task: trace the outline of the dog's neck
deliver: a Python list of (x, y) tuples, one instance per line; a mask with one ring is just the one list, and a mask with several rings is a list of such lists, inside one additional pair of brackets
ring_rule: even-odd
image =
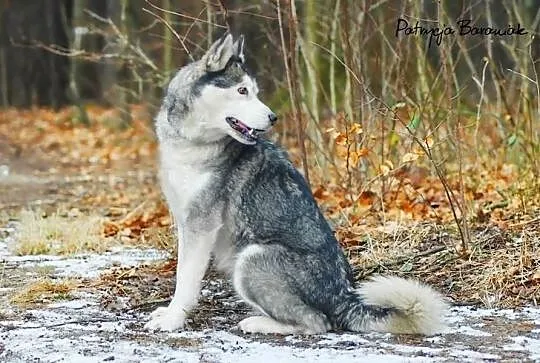
[(224, 162), (230, 161), (236, 155), (240, 155), (246, 147), (251, 147), (242, 144), (228, 136), (221, 140), (209, 143), (202, 143), (182, 138), (178, 138), (174, 140), (168, 139), (166, 143), (161, 142), (159, 146), (161, 155), (162, 163), (165, 162), (171, 167), (182, 165), (198, 165), (202, 167), (218, 167)]

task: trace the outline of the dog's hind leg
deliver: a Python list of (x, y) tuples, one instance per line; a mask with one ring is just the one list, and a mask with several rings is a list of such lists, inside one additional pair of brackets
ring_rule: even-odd
[(289, 273), (295, 273), (296, 269), (293, 262), (287, 260), (286, 253), (280, 246), (259, 245), (249, 245), (240, 252), (235, 263), (233, 279), (234, 286), (239, 295), (247, 302), (266, 315), (246, 318), (238, 324), (242, 331), (250, 333), (301, 334), (315, 334), (327, 332), (331, 327), (327, 317), (321, 312), (306, 304), (296, 292), (295, 281)]

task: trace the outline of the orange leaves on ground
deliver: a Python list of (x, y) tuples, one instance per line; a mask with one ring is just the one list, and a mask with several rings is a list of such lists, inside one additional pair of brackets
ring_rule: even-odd
[(56, 167), (72, 168), (76, 167), (81, 169), (108, 166), (112, 163), (120, 161), (130, 162), (143, 161), (148, 158), (153, 159), (156, 150), (156, 146), (150, 124), (150, 117), (141, 110), (142, 106), (132, 106), (131, 110), (133, 118), (129, 127), (123, 130), (115, 129), (106, 122), (107, 118), (119, 116), (111, 110), (95, 106), (87, 106), (86, 111), (90, 120), (90, 126), (84, 126), (78, 120), (78, 110), (73, 107), (64, 109), (57, 112), (48, 109), (36, 108), (30, 110), (8, 109), (0, 113), (0, 134), (7, 135), (11, 143), (17, 145), (23, 150), (30, 150), (40, 152), (43, 157), (53, 160)]
[(330, 192), (327, 191), (325, 186), (321, 185), (317, 185), (313, 190), (313, 194), (316, 199), (320, 201), (322, 201), (328, 199), (330, 196)]
[(171, 220), (167, 207), (162, 203), (149, 200), (146, 200), (121, 218), (114, 220), (110, 219), (104, 223), (103, 234), (108, 237), (119, 235), (120, 237), (135, 238), (139, 237), (143, 230), (152, 227), (162, 227), (171, 225)]
[(371, 206), (375, 201), (377, 197), (377, 196), (374, 192), (368, 191), (365, 191), (361, 192), (357, 199), (357, 202), (361, 205), (367, 206)]
[(347, 135), (343, 133), (338, 133), (335, 138), (334, 141), (337, 145), (346, 145), (348, 144)]

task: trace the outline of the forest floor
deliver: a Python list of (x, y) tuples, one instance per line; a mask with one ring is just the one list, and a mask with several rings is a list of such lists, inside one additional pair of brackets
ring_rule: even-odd
[[(170, 229), (170, 217), (162, 201), (156, 176), (154, 138), (146, 122), (136, 121), (131, 129), (113, 131), (103, 125), (116, 116), (113, 111), (95, 110), (96, 124), (89, 128), (72, 125), (70, 111), (56, 113), (39, 110), (24, 112), (14, 110), (0, 116), (0, 361), (12, 362), (103, 361), (137, 362), (320, 361), (382, 362), (397, 361), (540, 361), (540, 310), (536, 300), (540, 293), (540, 219), (538, 195), (524, 190), (516, 203), (508, 193), (519, 174), (502, 168), (492, 182), (498, 185), (496, 194), (506, 196), (503, 204), (484, 191), (483, 208), (471, 223), (471, 245), (460, 251), (458, 233), (449, 222), (426, 215), (419, 218), (397, 217), (405, 202), (389, 204), (381, 211), (370, 196), (352, 213), (338, 187), (314, 187), (316, 196), (353, 264), (359, 280), (376, 272), (421, 279), (441, 291), (454, 304), (447, 318), (449, 329), (436, 337), (399, 336), (379, 333), (361, 334), (334, 333), (311, 337), (273, 337), (241, 334), (235, 323), (253, 312), (237, 298), (228, 282), (216, 272), (209, 271), (205, 279), (200, 304), (190, 316), (186, 330), (180, 333), (148, 333), (142, 328), (151, 310), (168, 302), (174, 286), (174, 244)], [(441, 206), (437, 215), (450, 214)], [(429, 194), (424, 186), (419, 186), (420, 193)]]

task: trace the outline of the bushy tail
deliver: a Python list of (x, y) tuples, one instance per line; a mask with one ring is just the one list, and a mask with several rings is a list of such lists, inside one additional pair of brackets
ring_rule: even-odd
[(431, 288), (416, 281), (393, 277), (377, 276), (362, 284), (357, 291), (356, 301), (346, 315), (345, 327), (354, 331), (368, 331), (372, 330), (392, 333), (432, 335), (441, 332), (446, 327), (443, 318), (447, 309), (447, 304), (442, 296)]

